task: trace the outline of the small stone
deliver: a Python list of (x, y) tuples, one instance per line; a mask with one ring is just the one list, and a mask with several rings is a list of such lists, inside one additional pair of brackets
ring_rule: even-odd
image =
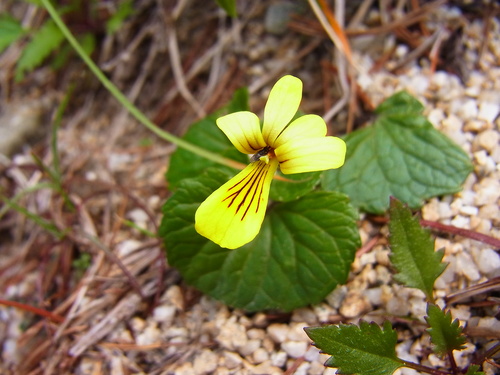
[(250, 340), (249, 340), (243, 345), (239, 347), (238, 348), (238, 352), (243, 356), (248, 356), (255, 352), (260, 346), (261, 348), (262, 340), (252, 339)]
[(497, 204), (489, 204), (480, 208), (479, 211), (478, 216), (482, 218), (492, 220), (497, 220), (497, 222), (500, 218), (500, 210)]
[(224, 365), (229, 369), (234, 369), (241, 366), (243, 362), (243, 361), (240, 355), (234, 352), (228, 351), (224, 351), (223, 355), (224, 361)]
[(479, 271), (485, 274), (489, 274), (496, 271), (500, 273), (500, 255), (495, 251), (491, 249), (485, 249), (480, 251), (478, 256), (476, 260)]
[(254, 362), (258, 364), (269, 360), (269, 354), (266, 350), (262, 348), (258, 348), (252, 355)]
[(469, 320), (471, 316), (470, 308), (467, 306), (459, 306), (455, 308), (450, 308), (450, 310), (454, 319), (458, 319), (465, 322)]
[(420, 317), (423, 321), (423, 317), (426, 316), (427, 303), (426, 303), (424, 298), (411, 298), (409, 299), (411, 315), (413, 316)]
[(231, 350), (236, 350), (237, 348), (241, 348), (245, 346), (248, 340), (245, 328), (241, 325), (236, 322), (236, 316), (233, 316), (221, 324), (219, 334), (214, 338), (223, 348)]
[(481, 328), (487, 328), (492, 330), (493, 331), (500, 332), (500, 320), (499, 320), (494, 317), (480, 317), (479, 321), (477, 326)]
[(382, 291), (380, 287), (376, 287), (378, 288), (372, 288), (368, 289), (363, 292), (366, 297), (369, 301), (372, 306), (380, 306), (382, 303)]
[(309, 346), (308, 342), (302, 341), (289, 341), (282, 343), (281, 348), (286, 352), (289, 357), (294, 358), (298, 358), (303, 356), (307, 350)]
[(479, 210), (477, 207), (473, 206), (462, 206), (459, 211), (461, 214), (469, 216), (475, 216), (478, 214)]
[(456, 227), (466, 229), (470, 227), (470, 219), (467, 217), (461, 215), (457, 215), (452, 219), (451, 224)]
[(196, 355), (194, 361), (193, 368), (196, 374), (206, 374), (211, 373), (217, 369), (218, 362), (218, 358), (216, 354), (208, 349), (204, 349), (200, 353)]
[(404, 316), (408, 315), (409, 311), (409, 307), (408, 302), (405, 298), (401, 298), (394, 296), (394, 297), (388, 300), (386, 306), (387, 313), (396, 316)]
[(169, 327), (164, 333), (165, 337), (169, 339), (173, 339), (170, 341), (172, 342), (175, 338), (176, 342), (183, 342), (187, 340), (189, 333), (189, 331), (184, 327)]
[(481, 102), (479, 105), (479, 112), (477, 117), (490, 123), (491, 123), (497, 118), (499, 113), (500, 113), (500, 104), (496, 102), (488, 102), (484, 101), (486, 102)]
[(423, 219), (431, 221), (437, 221), (441, 218), (440, 217), (438, 209), (438, 201), (435, 199), (431, 199), (427, 204), (422, 207), (422, 215)]
[(146, 323), (144, 320), (138, 317), (134, 317), (130, 322), (130, 325), (133, 331), (138, 333), (139, 332), (145, 329)]
[(495, 178), (486, 177), (482, 179), (479, 183), (474, 186), (476, 193), (477, 193), (475, 201), (475, 206), (480, 206), (495, 203), (500, 197), (500, 181)]
[(452, 211), (449, 204), (445, 202), (439, 202), (438, 207), (439, 218), (444, 219), (450, 218), (453, 216)]
[(336, 309), (340, 308), (341, 304), (342, 305), (343, 301), (347, 294), (347, 288), (345, 285), (341, 285), (336, 288), (333, 292), (326, 296), (326, 300), (330, 306), (331, 306)]
[(250, 365), (245, 366), (248, 370), (247, 374), (252, 374), (259, 375), (264, 374), (275, 375), (279, 375), (283, 373), (283, 371), (279, 368), (271, 364), (270, 361), (266, 361), (256, 366), (248, 366)]
[(184, 310), (184, 299), (183, 294), (180, 287), (177, 285), (173, 285), (168, 289), (164, 295), (165, 301), (170, 303), (179, 310)]
[(473, 132), (478, 133), (483, 131), (487, 129), (488, 127), (488, 123), (483, 120), (473, 119), (469, 119), (465, 124), (463, 130), (469, 132)]
[(283, 343), (287, 338), (288, 333), (289, 329), (288, 325), (284, 324), (274, 323), (268, 327), (267, 332), (268, 334), (275, 343)]
[(180, 364), (177, 368), (176, 366), (175, 373), (177, 375), (196, 375), (196, 374), (191, 363), (190, 362), (186, 362), (182, 364)]
[(273, 366), (280, 367), (284, 367), (286, 363), (288, 357), (286, 353), (283, 351), (279, 351), (271, 354), (271, 363)]
[(477, 268), (470, 255), (466, 252), (462, 252), (456, 255), (456, 259), (457, 263), (456, 264), (456, 269), (457, 273), (462, 274), (470, 280), (475, 281), (479, 280), (480, 276), (479, 272)]
[(349, 318), (353, 318), (359, 316), (364, 312), (368, 311), (371, 307), (369, 302), (367, 298), (357, 291), (350, 291), (343, 302), (342, 307), (338, 310), (344, 317)]
[(249, 339), (255, 339), (262, 340), (264, 339), (266, 335), (264, 330), (260, 329), (252, 328), (247, 331), (247, 335)]
[(144, 330), (136, 336), (136, 343), (139, 345), (148, 345), (160, 342), (161, 336), (161, 332), (158, 328), (156, 324), (157, 323), (150, 323), (146, 328), (145, 330)]
[(478, 107), (475, 99), (466, 99), (461, 105), (458, 109), (457, 114), (463, 119), (467, 120), (472, 119), (477, 117), (478, 113)]
[(170, 325), (172, 322), (175, 315), (176, 309), (174, 306), (168, 305), (163, 305), (155, 308), (153, 312), (153, 319), (158, 322), (163, 324)]
[(473, 153), (475, 163), (474, 167), (475, 171), (478, 176), (484, 176), (488, 175), (494, 171), (495, 171), (496, 167), (494, 160), (488, 154), (485, 150), (481, 150)]
[(499, 142), (500, 136), (498, 132), (494, 130), (487, 130), (478, 134), (477, 138), (475, 140), (479, 146), (486, 150), (487, 151), (491, 154), (496, 147), (497, 149)]
[(442, 109), (440, 108), (433, 108), (429, 113), (427, 117), (430, 122), (434, 125), (434, 127), (438, 128), (443, 120), (445, 119), (445, 115)]
[(317, 348), (311, 345), (310, 345), (308, 350), (307, 351), (304, 356), (305, 360), (309, 362), (314, 362), (319, 360), (320, 356), (320, 350)]
[(318, 319), (315, 313), (309, 308), (300, 308), (295, 310), (294, 309), (292, 316), (291, 321), (302, 322), (304, 322), (304, 325), (308, 325), (309, 326), (318, 324)]
[(287, 338), (288, 340), (295, 341), (308, 340), (308, 336), (306, 334), (303, 328), (309, 325), (303, 322), (298, 322), (300, 323), (292, 323), (288, 331)]
[(486, 219), (481, 218), (476, 216), (477, 217), (471, 217), (471, 229), (480, 233), (488, 233), (491, 231), (492, 227), (491, 221)]

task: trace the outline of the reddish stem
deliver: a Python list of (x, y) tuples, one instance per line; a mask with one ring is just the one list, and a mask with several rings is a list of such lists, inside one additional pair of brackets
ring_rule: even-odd
[(470, 230), (456, 227), (455, 226), (447, 225), (438, 222), (426, 220), (420, 220), (421, 225), (441, 231), (448, 232), (453, 234), (458, 235), (482, 242), (492, 246), (496, 249), (500, 249), (500, 240), (490, 236)]
[(43, 309), (34, 307), (29, 305), (18, 302), (0, 299), (0, 304), (2, 305), (14, 307), (23, 310), (31, 312), (49, 319), (54, 322), (58, 323), (62, 323), (64, 321), (64, 317)]

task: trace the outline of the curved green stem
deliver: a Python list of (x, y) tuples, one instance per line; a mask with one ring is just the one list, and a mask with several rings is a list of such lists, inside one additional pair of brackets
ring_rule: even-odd
[(175, 144), (180, 147), (193, 153), (212, 161), (239, 169), (244, 169), (244, 165), (233, 160), (225, 158), (219, 155), (185, 141), (161, 129), (152, 122), (112, 83), (86, 53), (67, 27), (64, 23), (55, 9), (50, 2), (50, 0), (41, 0), (44, 6), (65, 37), (92, 72), (106, 88), (119, 102), (124, 107), (141, 123), (152, 132), (161, 138)]

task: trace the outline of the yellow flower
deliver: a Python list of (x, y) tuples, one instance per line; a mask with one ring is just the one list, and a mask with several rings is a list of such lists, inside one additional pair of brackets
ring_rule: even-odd
[(266, 210), (271, 182), (278, 166), (283, 174), (290, 174), (317, 171), (341, 167), (344, 163), (346, 148), (344, 141), (336, 137), (326, 136), (327, 130), (324, 120), (316, 115), (305, 115), (289, 123), (297, 112), (302, 96), (302, 84), (301, 79), (288, 75), (279, 79), (272, 89), (265, 107), (262, 131), (259, 119), (255, 114), (247, 111), (233, 113), (217, 119), (217, 125), (240, 152), (251, 155), (251, 163), (243, 170), (209, 196), (199, 207), (195, 216), (195, 227), (198, 233), (225, 248), (234, 249), (240, 247), (253, 240), (260, 230)]

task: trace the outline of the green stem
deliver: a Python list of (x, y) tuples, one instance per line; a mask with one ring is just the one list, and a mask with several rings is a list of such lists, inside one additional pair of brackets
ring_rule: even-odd
[(156, 135), (186, 150), (205, 158), (218, 163), (240, 169), (244, 167), (242, 164), (230, 159), (225, 158), (219, 155), (215, 154), (200, 147), (196, 146), (161, 129), (152, 122), (104, 75), (104, 74), (86, 53), (67, 27), (64, 23), (55, 9), (50, 2), (50, 0), (41, 0), (44, 6), (65, 37), (92, 72), (106, 88), (119, 102), (125, 108), (142, 124)]
[(33, 221), (38, 225), (46, 230), (59, 240), (65, 236), (65, 233), (60, 231), (55, 224), (30, 211), (14, 202), (6, 197), (0, 194), (0, 200), (4, 202), (8, 206), (12, 209), (17, 211), (24, 215)]

